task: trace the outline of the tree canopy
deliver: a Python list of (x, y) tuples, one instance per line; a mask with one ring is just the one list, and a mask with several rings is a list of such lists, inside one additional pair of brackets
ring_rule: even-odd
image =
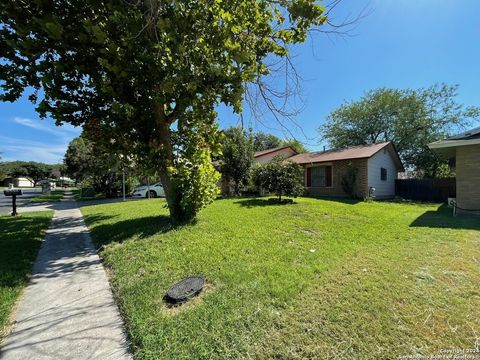
[(227, 181), (233, 181), (234, 185), (235, 194), (238, 195), (240, 191), (240, 187), (247, 185), (249, 177), (250, 168), (253, 162), (254, 155), (253, 140), (252, 134), (246, 132), (240, 127), (232, 127), (224, 131), (224, 138), (222, 142), (222, 146), (221, 167), (220, 171), (223, 177)]
[(334, 148), (339, 148), (357, 145), (363, 145), (388, 141), (392, 141), (407, 169), (416, 171), (421, 175), (431, 177), (441, 176), (445, 174), (446, 164), (435, 157), (427, 147), (428, 143), (441, 139), (468, 125), (472, 119), (480, 115), (480, 109), (476, 107), (466, 107), (456, 101), (458, 87), (442, 84), (423, 89), (414, 90), (410, 89), (402, 90), (384, 88), (368, 91), (360, 100), (344, 103), (329, 115), (324, 125), (320, 127), (321, 136)]
[(308, 150), (299, 140), (293, 139), (283, 139), (271, 134), (260, 131), (254, 134), (254, 149), (256, 152), (259, 151), (266, 150), (278, 147), (287, 146), (292, 146), (300, 153), (308, 152)]
[(232, 107), (235, 112), (241, 112), (245, 85), (268, 74), (272, 58), (287, 59), (289, 45), (305, 42), (309, 29), (320, 26), (327, 21), (325, 9), (315, 0), (272, 1), (268, 0), (222, 1), (201, 0), (197, 1), (157, 0), (131, 1), (98, 0), (86, 1), (29, 1), (20, 3), (14, 0), (5, 0), (0, 3), (0, 60), (1, 100), (16, 101), (28, 87), (34, 89), (28, 98), (37, 104), (36, 109), (42, 117), (49, 115), (59, 124), (66, 122), (84, 126), (92, 136), (105, 141), (108, 146), (136, 155), (136, 161), (158, 169), (164, 187), (171, 216), (174, 221), (191, 221), (199, 209), (215, 198), (217, 176), (210, 160), (211, 155), (220, 152), (220, 140), (214, 109), (220, 102)]
[(71, 176), (77, 182), (86, 182), (94, 189), (96, 193), (101, 193), (107, 197), (114, 197), (121, 188), (122, 172), (128, 166), (128, 162), (121, 155), (113, 152), (102, 143), (97, 143), (89, 139), (85, 133), (70, 142), (64, 157), (65, 172)]
[(0, 163), (0, 181), (7, 177), (27, 177), (33, 180), (35, 187), (40, 180), (51, 178), (53, 177), (52, 171), (55, 169), (59, 169), (61, 165), (59, 164), (47, 164), (38, 162), (28, 161), (12, 161), (10, 162), (6, 162)]

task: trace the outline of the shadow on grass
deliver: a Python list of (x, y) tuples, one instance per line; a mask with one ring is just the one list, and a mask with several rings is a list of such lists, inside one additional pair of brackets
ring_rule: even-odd
[[(142, 239), (158, 234), (166, 233), (193, 224), (182, 224), (178, 225), (172, 224), (170, 217), (164, 215), (143, 217), (111, 222), (112, 223), (101, 223), (117, 217), (109, 215), (84, 215), (84, 220), (90, 229), (95, 246), (98, 248), (104, 245), (114, 242), (120, 243), (132, 237)], [(95, 224), (100, 223), (100, 225)]]
[(454, 217), (452, 208), (450, 208), (446, 205), (442, 205), (435, 211), (426, 211), (410, 224), (411, 227), (445, 228), (458, 229), (463, 229), (480, 230), (480, 217), (476, 216), (469, 216), (461, 215)]
[(20, 215), (16, 217), (4, 216), (0, 216), (0, 296), (3, 288), (8, 288), (25, 285), (28, 281), (39, 247), (40, 248), (43, 235), (42, 232), (46, 230), (51, 221), (51, 217), (28, 217)]
[(240, 206), (249, 208), (253, 207), (257, 207), (277, 205), (290, 205), (297, 204), (294, 200), (289, 198), (287, 199), (283, 199), (280, 201), (276, 198), (246, 198), (234, 202), (235, 204), (239, 204)]

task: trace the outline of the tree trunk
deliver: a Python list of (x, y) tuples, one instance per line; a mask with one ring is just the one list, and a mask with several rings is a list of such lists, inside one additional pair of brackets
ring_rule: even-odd
[[(192, 221), (196, 214), (188, 214), (181, 206), (182, 195), (175, 187), (167, 170), (170, 167), (175, 167), (173, 148), (171, 140), (170, 125), (171, 120), (165, 114), (164, 104), (155, 99), (153, 101), (153, 115), (155, 119), (156, 133), (150, 145), (158, 149), (162, 157), (160, 169), (160, 177), (165, 193), (166, 200), (168, 205), (171, 221), (174, 223), (182, 223)], [(152, 41), (157, 41), (156, 26), (159, 15), (159, 9), (161, 2), (153, 0), (143, 0), (143, 4), (149, 11), (144, 13), (146, 29)], [(159, 92), (158, 86), (154, 89), (154, 94)]]
[(153, 146), (157, 147), (160, 151), (161, 157), (160, 178), (164, 189), (171, 220), (174, 224), (190, 222), (194, 220), (196, 214), (188, 214), (181, 206), (182, 195), (175, 186), (167, 170), (170, 167), (175, 167), (173, 148), (171, 141), (170, 125), (168, 121), (163, 108), (163, 104), (154, 103), (154, 113), (156, 124), (157, 136), (153, 142)]

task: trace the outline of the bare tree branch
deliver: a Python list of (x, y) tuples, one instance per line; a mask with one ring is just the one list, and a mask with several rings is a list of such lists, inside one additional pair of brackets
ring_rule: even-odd
[[(297, 119), (306, 106), (305, 95), (302, 90), (303, 79), (296, 69), (295, 58), (289, 50), (289, 55), (282, 57), (272, 57), (268, 59), (267, 66), (269, 70), (269, 75), (256, 79), (253, 83), (245, 84), (245, 93), (244, 102), (249, 109), (254, 121), (264, 128), (281, 132), (286, 136), (299, 141), (298, 133), (306, 140), (301, 142), (312, 146), (316, 144), (315, 138), (307, 135)], [(332, 0), (326, 7), (326, 13), (327, 21), (322, 25), (309, 29), (309, 35), (313, 37), (319, 34), (326, 35), (328, 39), (343, 38), (355, 36), (354, 31), (362, 21), (371, 14), (372, 8), (367, 5), (356, 15), (337, 20), (334, 16), (343, 0)], [(273, 118), (274, 126), (268, 123), (267, 117)], [(275, 38), (275, 41), (281, 42), (283, 40)]]

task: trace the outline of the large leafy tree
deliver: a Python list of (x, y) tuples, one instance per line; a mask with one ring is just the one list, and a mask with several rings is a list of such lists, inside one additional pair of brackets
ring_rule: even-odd
[(54, 165), (37, 162), (29, 161), (13, 161), (11, 162), (0, 163), (0, 173), (3, 173), (3, 177), (28, 177), (33, 180), (35, 187), (39, 181), (45, 179), (53, 177), (52, 170), (59, 165)]
[(344, 103), (329, 115), (325, 124), (319, 128), (324, 140), (327, 140), (332, 147), (336, 148), (392, 141), (404, 163), (408, 169), (417, 171), (419, 175), (430, 177), (445, 176), (446, 164), (438, 159), (429, 151), (427, 144), (449, 135), (470, 124), (471, 120), (480, 115), (480, 109), (476, 107), (466, 107), (456, 101), (457, 86), (450, 86), (442, 84), (423, 89), (413, 90), (401, 90), (384, 88), (368, 91), (360, 100)]
[(285, 146), (292, 146), (300, 153), (308, 152), (308, 150), (299, 140), (295, 139), (283, 139), (271, 134), (263, 132), (258, 132), (254, 134), (254, 147), (255, 151), (259, 151)]
[(107, 144), (133, 152), (137, 157), (137, 162), (159, 170), (173, 221), (191, 221), (199, 209), (214, 198), (217, 176), (209, 158), (221, 149), (215, 118), (215, 106), (221, 102), (240, 112), (245, 85), (269, 74), (268, 59), (288, 57), (288, 45), (304, 42), (309, 30), (327, 21), (325, 9), (315, 0), (274, 0), (215, 1), (101, 0), (81, 1), (39, 0), (29, 1), (5, 0), (0, 3), (0, 76), (2, 91), (1, 100), (16, 101), (28, 87), (35, 89), (29, 98), (38, 104), (37, 109), (41, 116), (51, 115), (59, 124), (64, 122), (85, 126), (92, 135), (105, 140)]
[(227, 181), (233, 181), (235, 194), (239, 194), (241, 186), (247, 185), (248, 181), (250, 168), (253, 162), (254, 155), (253, 138), (251, 133), (247, 133), (240, 127), (232, 127), (224, 131), (224, 138), (222, 142), (221, 171), (222, 177)]

